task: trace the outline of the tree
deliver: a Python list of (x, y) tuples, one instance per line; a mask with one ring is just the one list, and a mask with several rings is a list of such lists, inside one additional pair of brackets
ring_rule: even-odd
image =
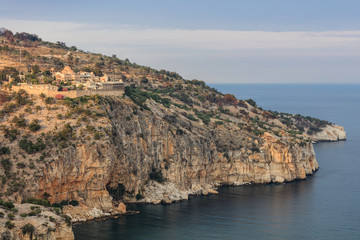
[(30, 234), (30, 239), (32, 239), (34, 231), (35, 231), (35, 228), (32, 224), (28, 223), (22, 227), (22, 230), (23, 234)]
[(97, 68), (93, 69), (93, 71), (94, 75), (99, 77), (103, 76), (103, 74), (100, 68)]
[(32, 74), (35, 75), (41, 72), (40, 67), (37, 65), (33, 65), (31, 69)]

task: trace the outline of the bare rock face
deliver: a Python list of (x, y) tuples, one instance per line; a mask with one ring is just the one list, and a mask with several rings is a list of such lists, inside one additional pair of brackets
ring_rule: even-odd
[[(139, 193), (145, 198), (138, 201), (154, 203), (167, 203), (187, 199), (189, 195), (214, 193), (213, 189), (221, 185), (239, 185), (253, 183), (287, 182), (297, 179), (304, 179), (318, 169), (313, 148), (311, 143), (302, 145), (281, 139), (270, 133), (265, 133), (261, 138), (236, 128), (222, 128), (212, 129), (204, 124), (194, 123), (170, 110), (165, 111), (155, 105), (151, 106), (157, 109), (153, 111), (143, 111), (133, 104), (119, 100), (114, 99), (103, 107), (108, 109), (108, 116), (112, 130), (112, 140), (106, 144), (95, 143), (91, 145), (79, 144), (64, 150), (58, 160), (51, 163), (44, 171), (44, 175), (39, 184), (39, 196), (46, 192), (50, 194), (50, 200), (57, 201), (75, 199), (80, 202), (80, 207), (64, 210), (76, 221), (104, 216), (115, 211), (112, 202), (114, 196), (110, 196), (108, 189), (121, 185), (125, 187), (124, 201), (135, 201), (135, 195)], [(151, 180), (151, 176), (157, 176), (157, 178)]]
[(336, 125), (327, 125), (322, 131), (315, 134), (311, 136), (311, 139), (316, 142), (321, 141), (335, 141), (346, 140), (346, 132), (345, 132), (343, 127)]

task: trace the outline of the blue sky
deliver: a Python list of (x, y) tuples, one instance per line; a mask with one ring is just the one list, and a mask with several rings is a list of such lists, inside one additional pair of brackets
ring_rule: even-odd
[(140, 64), (175, 71), (189, 79), (200, 79), (212, 83), (360, 83), (360, 1), (350, 0), (236, 0), (198, 0), (166, 1), (162, 0), (102, 1), (36, 1), (0, 0), (0, 25), (13, 30), (35, 33), (48, 41), (63, 41), (70, 45), (75, 45), (85, 50), (117, 55), (121, 58), (127, 58)]

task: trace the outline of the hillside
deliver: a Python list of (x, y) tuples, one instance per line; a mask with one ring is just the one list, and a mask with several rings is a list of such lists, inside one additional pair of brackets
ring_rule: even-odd
[[(312, 141), (338, 141), (346, 138), (343, 128), (334, 124), (314, 118), (262, 110), (252, 99), (242, 100), (236, 99), (233, 95), (221, 93), (198, 80), (185, 80), (177, 73), (140, 66), (127, 60), (81, 51), (61, 43), (49, 43), (32, 34), (12, 34), (2, 29), (0, 39), (0, 73), (3, 89), (0, 95), (0, 152), (1, 164), (0, 171), (2, 182), (0, 190), (3, 200), (21, 203), (33, 198), (46, 207), (55, 207), (72, 217), (72, 221), (80, 221), (122, 213), (126, 211), (123, 203), (135, 202), (166, 203), (187, 199), (190, 195), (216, 193), (216, 188), (222, 185), (238, 185), (254, 183), (281, 183), (305, 178), (316, 171), (318, 167), (312, 145)], [(12, 91), (19, 84), (46, 84), (58, 87), (72, 87), (72, 81), (56, 81), (50, 70), (60, 71), (66, 66), (70, 66), (75, 72), (90, 71), (101, 77), (105, 75), (122, 80), (125, 86), (124, 96), (85, 96), (77, 98), (55, 98), (43, 95), (32, 95), (23, 90)], [(18, 223), (14, 229), (23, 227)], [(22, 56), (20, 61), (20, 47)]]

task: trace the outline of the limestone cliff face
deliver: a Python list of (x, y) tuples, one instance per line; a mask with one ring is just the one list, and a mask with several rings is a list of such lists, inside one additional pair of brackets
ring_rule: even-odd
[(312, 136), (311, 137), (312, 140), (316, 142), (321, 141), (328, 141), (332, 142), (333, 141), (337, 141), (346, 140), (346, 134), (343, 127), (336, 125), (327, 125), (322, 131), (317, 133)]
[[(236, 185), (251, 183), (268, 183), (273, 182), (280, 183), (297, 179), (304, 179), (318, 169), (313, 148), (311, 143), (300, 145), (277, 137), (269, 133), (265, 133), (261, 138), (238, 128), (226, 127), (220, 127), (213, 129), (199, 122), (193, 122), (171, 109), (164, 109), (155, 104), (149, 104), (151, 111), (141, 110), (135, 105), (128, 101), (112, 99), (103, 105), (107, 112), (112, 130), (111, 137), (107, 143), (78, 144), (66, 149), (62, 150), (60, 158), (48, 164), (44, 169), (43, 177), (39, 184), (38, 197), (46, 192), (51, 195), (50, 200), (57, 201), (75, 199), (80, 202), (79, 208), (87, 212), (83, 216), (74, 214), (74, 209), (68, 212), (76, 220), (80, 220), (108, 214), (117, 212), (116, 207), (112, 205), (111, 198), (107, 189), (114, 188), (120, 184), (126, 187), (124, 201), (135, 201), (135, 195), (139, 193), (145, 197), (144, 201), (157, 203), (163, 200), (175, 201), (187, 198), (189, 194), (206, 194), (217, 186), (225, 184)], [(150, 180), (149, 175), (153, 172), (162, 173), (165, 182), (160, 184)]]

